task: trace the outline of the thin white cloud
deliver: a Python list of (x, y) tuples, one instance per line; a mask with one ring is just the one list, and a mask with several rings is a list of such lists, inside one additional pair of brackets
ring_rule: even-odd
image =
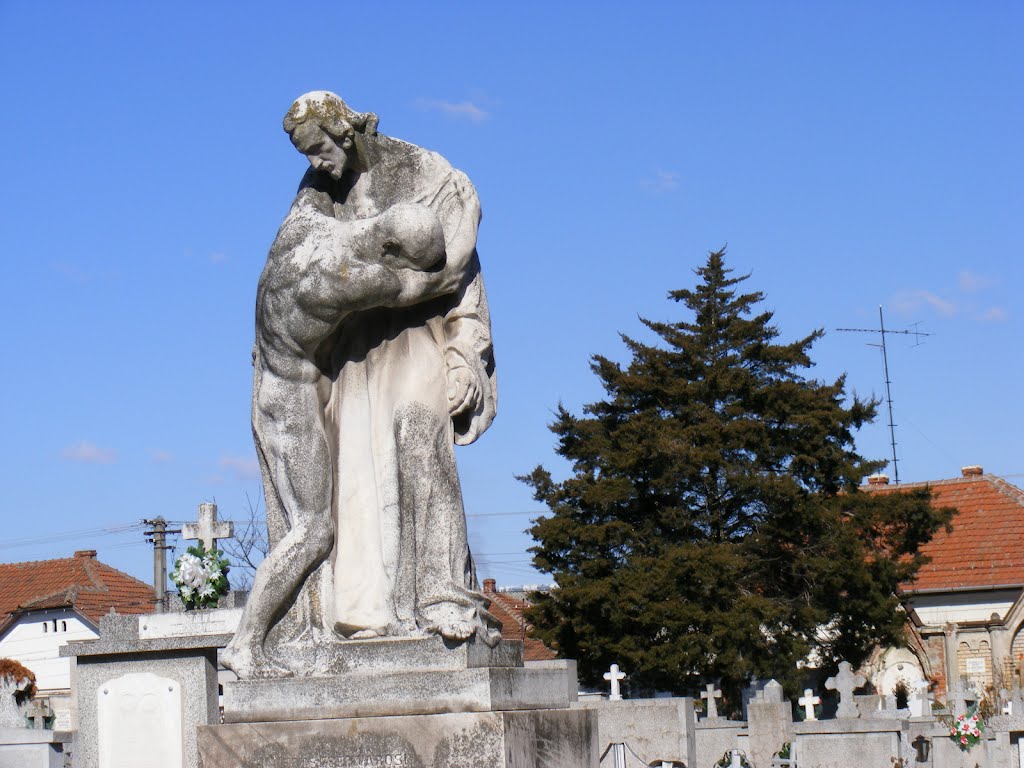
[(641, 186), (646, 189), (655, 193), (664, 194), (678, 189), (679, 185), (680, 175), (678, 172), (661, 169), (656, 169), (653, 177), (647, 178), (641, 180)]
[(454, 118), (465, 119), (475, 123), (483, 122), (491, 115), (485, 110), (472, 101), (453, 102), (442, 100), (420, 98), (415, 102), (420, 109), (431, 111), (436, 111)]
[(229, 257), (224, 253), (220, 251), (215, 251), (210, 253), (208, 258), (210, 263), (215, 264), (220, 264), (228, 260)]
[(996, 282), (993, 278), (975, 273), (969, 270), (962, 270), (958, 276), (958, 285), (961, 291), (965, 293), (973, 294), (993, 286)]
[(982, 320), (992, 322), (1001, 322), (1008, 319), (1008, 313), (1003, 307), (993, 306), (983, 313)]
[(94, 443), (83, 440), (64, 448), (61, 455), (65, 460), (78, 463), (101, 464), (112, 464), (116, 459), (116, 453), (111, 450), (102, 448)]
[(237, 479), (250, 480), (260, 478), (260, 469), (257, 461), (255, 457), (222, 456), (218, 462), (218, 466), (222, 468), (233, 472)]
[(898, 293), (892, 297), (890, 304), (896, 312), (907, 315), (916, 313), (927, 307), (940, 315), (947, 317), (954, 315), (957, 311), (956, 304), (928, 290), (918, 289)]
[(150, 452), (151, 458), (154, 463), (170, 463), (174, 461), (174, 456), (169, 452), (162, 450), (154, 450)]

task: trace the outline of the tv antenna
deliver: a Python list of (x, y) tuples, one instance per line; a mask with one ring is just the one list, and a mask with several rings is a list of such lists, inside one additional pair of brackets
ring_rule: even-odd
[(890, 330), (885, 328), (884, 321), (883, 308), (879, 304), (879, 327), (871, 329), (857, 328), (837, 328), (836, 330), (842, 332), (855, 332), (879, 334), (881, 338), (881, 344), (868, 343), (872, 346), (879, 347), (882, 352), (885, 386), (889, 420), (888, 424), (890, 435), (895, 483), (899, 484), (898, 462), (896, 449), (895, 426), (893, 415), (893, 403), (891, 393), (891, 383), (888, 366), (887, 353), (886, 334), (892, 334), (911, 335), (915, 336), (915, 346), (922, 344), (921, 338), (932, 334), (919, 331), (915, 326), (914, 330)]

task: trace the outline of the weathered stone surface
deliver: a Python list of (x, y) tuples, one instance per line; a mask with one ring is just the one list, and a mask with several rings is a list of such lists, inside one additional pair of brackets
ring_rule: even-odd
[(900, 745), (898, 732), (870, 732), (872, 733), (822, 734), (798, 736), (796, 742), (798, 765), (814, 766), (816, 768), (892, 768), (893, 764), (892, 759), (900, 757)]
[[(335, 94), (314, 91), (297, 99), (283, 120), (286, 132), (311, 165), (272, 247), (257, 289), (252, 422), (263, 476), (271, 550), (258, 569), (241, 622), (221, 660), (242, 678), (299, 676), (322, 673), (324, 636), (401, 637), (427, 632), (460, 642), (475, 634), (491, 643), (498, 639), (496, 623), (474, 578), (453, 444), (470, 444), (489, 427), (497, 406), (489, 316), (475, 246), (481, 208), (470, 181), (436, 153), (376, 133), (377, 116), (353, 111)], [(319, 646), (308, 653), (294, 652), (304, 642)]]
[(139, 639), (144, 640), (166, 638), (192, 637), (210, 635), (231, 635), (235, 631), (242, 613), (242, 608), (212, 609), (142, 615), (138, 617), (139, 631)]
[(572, 708), (593, 711), (597, 714), (600, 748), (603, 755), (611, 744), (624, 743), (647, 764), (658, 764), (662, 761), (679, 761), (689, 765), (696, 765), (695, 717), (692, 698), (679, 698), (608, 700), (600, 699), (588, 699), (577, 702)]
[(52, 731), (18, 728), (0, 728), (0, 768), (64, 768), (64, 740)]
[(103, 685), (128, 674), (148, 673), (175, 681), (181, 692), (181, 738), (184, 768), (198, 767), (195, 726), (219, 721), (216, 651), (214, 647), (173, 651), (143, 652), (136, 651), (117, 655), (80, 655), (72, 669), (72, 688), (75, 694), (78, 732), (75, 744), (76, 768), (100, 768), (99, 755), (100, 734), (98, 704)]
[(444, 714), (407, 717), (383, 717), (209, 726), (199, 728), (200, 765), (205, 768), (362, 768), (366, 766), (392, 766), (404, 768), (598, 768), (597, 717), (591, 712), (576, 710), (537, 710), (531, 711)]
[(509, 667), (486, 667), (457, 670), (429, 670), (348, 674), (316, 678), (260, 679), (241, 680), (225, 684), (224, 705), (226, 722), (256, 722), (351, 717), (469, 712), (567, 707), (569, 703), (564, 670), (532, 669)]
[(176, 680), (146, 672), (134, 672), (114, 677), (101, 684), (97, 694), (97, 739), (99, 768), (120, 768), (144, 765), (148, 768), (180, 768), (183, 761), (182, 687)]
[(723, 718), (712, 720), (698, 720), (695, 727), (696, 743), (696, 760), (691, 765), (698, 766), (713, 766), (723, 755), (726, 751), (738, 748), (747, 753), (749, 749), (747, 734), (747, 723), (743, 721), (730, 721)]
[(474, 637), (463, 643), (454, 643), (437, 636), (425, 636), (401, 638), (379, 638), (371, 640), (345, 640), (335, 635), (324, 635), (319, 638), (279, 649), (292, 658), (291, 666), (301, 671), (299, 676), (318, 677), (355, 672), (417, 670), (455, 670), (486, 667), (522, 667), (523, 646), (520, 641), (501, 641), (492, 647)]
[(782, 699), (782, 687), (773, 679), (764, 688), (755, 699), (748, 703), (747, 709), (750, 756), (753, 763), (759, 766), (768, 764), (772, 757), (781, 747), (784, 742), (792, 740), (793, 726), (791, 702)]

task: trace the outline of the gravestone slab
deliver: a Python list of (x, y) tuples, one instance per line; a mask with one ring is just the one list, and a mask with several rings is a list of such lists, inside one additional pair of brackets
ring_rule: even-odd
[(140, 640), (231, 634), (235, 631), (242, 614), (242, 608), (200, 610), (143, 615), (138, 618)]
[(597, 714), (601, 753), (604, 754), (611, 744), (626, 744), (646, 764), (660, 765), (661, 761), (675, 761), (691, 765), (696, 765), (696, 738), (693, 700), (688, 697), (612, 700), (596, 699), (582, 700), (573, 705), (574, 708), (592, 710)]
[(173, 679), (146, 672), (120, 675), (101, 684), (97, 693), (98, 768), (181, 768), (183, 761), (183, 713), (181, 685)]
[(292, 722), (231, 724), (198, 728), (201, 768), (352, 768), (374, 766), (402, 768), (586, 768), (599, 764), (597, 715), (593, 712), (575, 709), (472, 713), (296, 721)]
[(796, 741), (798, 764), (802, 766), (812, 766), (816, 768), (893, 768), (892, 758), (900, 755), (899, 735), (895, 732), (867, 733), (799, 735)]

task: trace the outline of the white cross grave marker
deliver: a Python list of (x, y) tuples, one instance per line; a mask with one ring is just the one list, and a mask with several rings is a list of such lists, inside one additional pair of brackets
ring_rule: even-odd
[(814, 707), (822, 702), (819, 696), (814, 695), (813, 689), (805, 689), (802, 697), (798, 699), (798, 704), (804, 707), (805, 713), (805, 721), (816, 721)]
[(232, 537), (234, 532), (232, 521), (217, 521), (217, 505), (212, 503), (201, 503), (198, 510), (198, 523), (185, 523), (182, 528), (182, 537), (187, 540), (200, 540), (207, 551), (215, 549), (218, 540)]
[(707, 700), (706, 713), (706, 719), (717, 719), (719, 716), (717, 709), (717, 699), (722, 697), (722, 691), (716, 688), (714, 684), (710, 683), (706, 685), (706, 690), (700, 694), (700, 697)]
[(856, 718), (860, 717), (859, 707), (853, 697), (854, 690), (863, 686), (867, 682), (864, 677), (853, 673), (851, 663), (844, 661), (839, 664), (839, 671), (837, 675), (827, 679), (825, 683), (826, 689), (839, 691), (840, 701), (837, 711), (837, 718)]
[(956, 716), (966, 714), (967, 710), (967, 701), (973, 694), (962, 682), (958, 681), (947, 691), (947, 709), (949, 709), (949, 704), (952, 703), (953, 715)]
[(603, 678), (610, 682), (610, 693), (609, 700), (616, 701), (622, 700), (620, 689), (620, 682), (627, 676), (622, 672), (617, 664), (612, 664), (608, 673), (604, 673)]
[(930, 690), (928, 681), (923, 681), (917, 690), (916, 698), (919, 703), (920, 709), (919, 717), (932, 717), (932, 694)]

